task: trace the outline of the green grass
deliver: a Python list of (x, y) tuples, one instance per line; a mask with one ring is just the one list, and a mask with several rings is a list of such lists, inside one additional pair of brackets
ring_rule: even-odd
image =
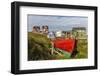
[(29, 32), (28, 35), (28, 60), (45, 60), (52, 59), (52, 54), (51, 56), (49, 49), (50, 51), (49, 47), (51, 46), (50, 41), (47, 37), (47, 36), (41, 34), (35, 33), (33, 33)]
[(86, 39), (82, 39), (84, 40), (78, 40), (77, 47), (78, 53), (76, 57), (77, 58), (87, 58), (88, 56), (88, 43)]

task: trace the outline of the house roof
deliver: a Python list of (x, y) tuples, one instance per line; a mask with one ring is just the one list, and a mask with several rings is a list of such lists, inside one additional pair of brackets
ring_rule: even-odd
[(76, 27), (72, 28), (72, 30), (86, 30), (86, 28), (84, 27)]

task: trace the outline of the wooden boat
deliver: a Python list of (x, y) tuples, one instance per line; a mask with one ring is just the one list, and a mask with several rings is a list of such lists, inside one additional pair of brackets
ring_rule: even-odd
[(76, 43), (75, 44), (75, 39), (57, 39), (53, 41), (54, 44), (54, 48), (58, 48), (70, 53), (72, 53), (75, 47)]

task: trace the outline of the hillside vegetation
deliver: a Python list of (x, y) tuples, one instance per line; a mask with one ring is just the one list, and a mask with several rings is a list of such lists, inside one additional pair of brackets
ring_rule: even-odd
[(34, 33), (29, 32), (28, 35), (28, 60), (47, 60), (52, 58), (52, 57), (49, 50), (51, 49), (47, 48), (51, 46), (50, 41), (46, 36), (42, 34)]

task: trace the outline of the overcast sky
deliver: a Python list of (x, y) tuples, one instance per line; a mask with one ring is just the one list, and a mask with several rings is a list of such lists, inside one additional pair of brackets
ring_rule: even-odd
[(88, 24), (88, 17), (80, 16), (57, 16), (43, 15), (28, 15), (28, 32), (33, 30), (32, 29), (32, 28), (35, 24), (35, 26), (39, 26), (48, 25), (49, 29), (49, 31), (56, 31), (60, 30), (67, 31), (72, 30), (73, 27), (86, 27), (87, 30)]

